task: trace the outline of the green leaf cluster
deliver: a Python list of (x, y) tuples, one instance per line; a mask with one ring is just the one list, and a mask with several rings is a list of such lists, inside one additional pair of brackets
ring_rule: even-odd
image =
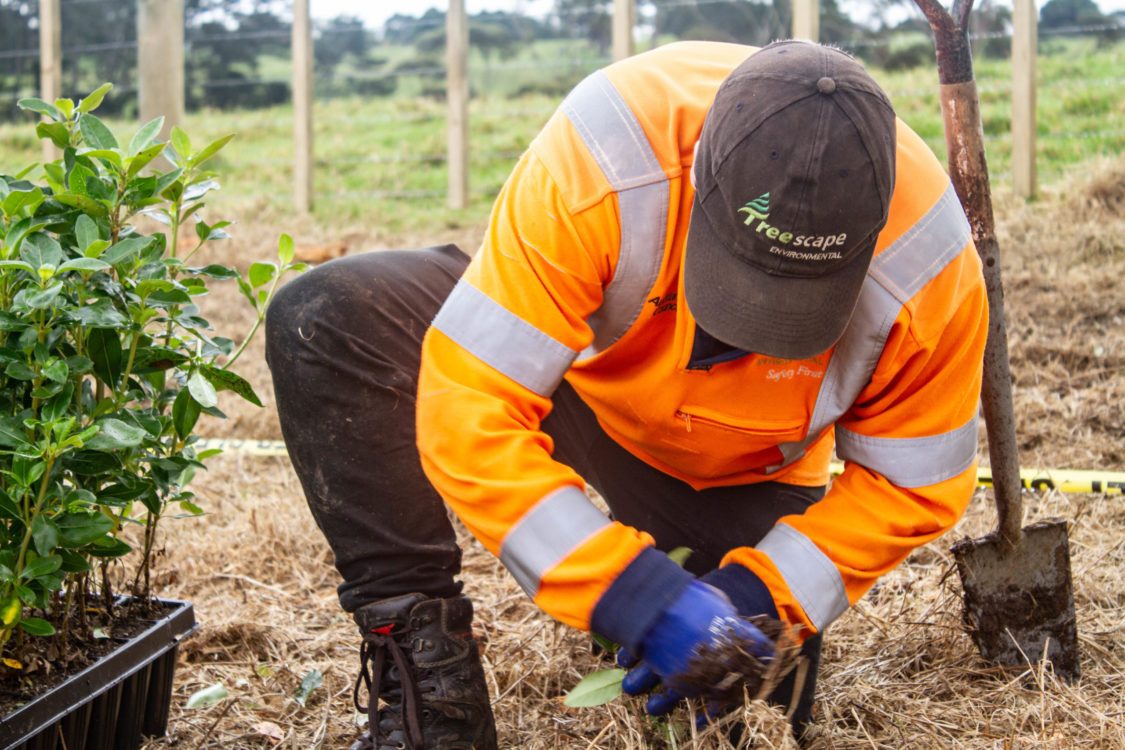
[[(172, 507), (189, 515), (203, 514), (187, 487), (206, 456), (196, 450), (195, 428), (203, 415), (221, 418), (218, 393), (225, 390), (261, 406), (249, 382), (230, 369), (260, 325), (281, 275), (302, 266), (293, 262), (292, 239), (283, 236), (276, 262), (255, 263), (246, 274), (222, 265), (193, 266), (190, 259), (208, 243), (226, 239), (230, 221), (205, 221), (206, 198), (220, 184), (205, 166), (232, 138), (228, 135), (197, 149), (179, 127), (162, 141), (163, 117), (142, 125), (128, 140), (118, 138), (94, 113), (111, 86), (107, 83), (80, 101), (24, 99), (19, 106), (42, 116), (35, 133), (61, 150), (61, 158), (8, 175), (0, 164), (0, 656), (20, 664), (22, 635), (47, 636), (71, 630), (71, 617), (84, 623), (88, 596), (112, 600), (106, 568), (119, 562), (131, 594), (147, 599), (157, 523)], [(196, 304), (212, 283), (237, 282), (256, 313), (256, 321), (240, 343), (215, 331)], [(146, 235), (141, 217), (151, 218), (166, 228)], [(186, 227), (194, 228), (192, 241), (180, 246)]]

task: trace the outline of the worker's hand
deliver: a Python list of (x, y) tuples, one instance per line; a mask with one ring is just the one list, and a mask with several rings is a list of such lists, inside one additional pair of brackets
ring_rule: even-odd
[(668, 712), (683, 698), (698, 695), (701, 689), (684, 681), (691, 663), (701, 652), (715, 648), (727, 640), (734, 640), (749, 648), (754, 655), (763, 661), (768, 661), (773, 655), (773, 642), (751, 623), (741, 618), (725, 594), (708, 584), (696, 580), (691, 582), (662, 614), (642, 640), (640, 663), (626, 653), (619, 654), (619, 663), (626, 667), (636, 664), (623, 681), (623, 690), (632, 696), (649, 692), (662, 682), (665, 690), (651, 696), (645, 708), (651, 715), (662, 715)]

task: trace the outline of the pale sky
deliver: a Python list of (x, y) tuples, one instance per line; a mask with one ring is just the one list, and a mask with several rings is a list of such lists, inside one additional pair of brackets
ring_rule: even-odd
[[(444, 8), (448, 6), (447, 0), (310, 0), (311, 12), (314, 18), (326, 19), (341, 15), (349, 15), (361, 17), (368, 27), (380, 26), (391, 16), (397, 13), (418, 16), (430, 8)], [(467, 10), (470, 14), (488, 10), (499, 10), (516, 11), (538, 17), (547, 14), (554, 5), (553, 0), (465, 0)], [(1125, 0), (1095, 0), (1100, 9), (1107, 13), (1125, 9)], [(841, 7), (847, 11), (852, 3), (847, 0), (841, 0)], [(1040, 8), (1047, 0), (1037, 0)]]

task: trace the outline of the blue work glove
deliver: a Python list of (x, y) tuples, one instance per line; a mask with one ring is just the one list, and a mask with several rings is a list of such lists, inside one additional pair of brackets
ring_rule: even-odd
[(719, 646), (728, 638), (749, 645), (750, 652), (758, 659), (768, 662), (774, 651), (773, 642), (751, 623), (741, 618), (727, 596), (713, 586), (694, 579), (664, 611), (641, 641), (641, 660), (639, 664), (627, 651), (619, 654), (619, 663), (626, 667), (636, 664), (621, 685), (627, 694), (638, 695), (649, 692), (663, 681), (665, 691), (651, 696), (646, 705), (647, 712), (655, 716), (666, 714), (684, 697), (700, 695), (701, 689), (683, 681), (691, 663), (700, 652)]

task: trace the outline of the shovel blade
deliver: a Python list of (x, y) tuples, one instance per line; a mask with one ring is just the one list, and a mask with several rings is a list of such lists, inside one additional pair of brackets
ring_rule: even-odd
[(1051, 520), (1024, 527), (1022, 541), (1016, 546), (1010, 545), (994, 533), (983, 538), (958, 542), (952, 548), (963, 587), (964, 621), (984, 659), (1004, 666), (1025, 667), (1046, 657), (1057, 675), (1068, 681), (1079, 678), (1078, 646), (1066, 521)]

